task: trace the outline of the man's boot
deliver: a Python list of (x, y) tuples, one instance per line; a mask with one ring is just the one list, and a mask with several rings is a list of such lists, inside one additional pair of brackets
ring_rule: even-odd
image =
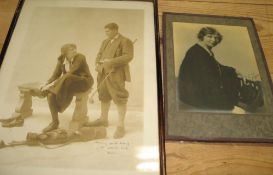
[(125, 129), (124, 122), (127, 109), (127, 105), (125, 104), (121, 104), (123, 105), (117, 105), (118, 112), (119, 116), (119, 120), (118, 125), (115, 132), (113, 137), (116, 139), (121, 138), (125, 135)]
[(47, 97), (50, 110), (52, 117), (52, 122), (45, 128), (43, 130), (44, 133), (47, 132), (57, 129), (59, 125), (58, 115), (57, 104), (56, 99), (56, 95), (51, 93), (49, 93)]
[(84, 126), (101, 126), (108, 127), (108, 115), (110, 107), (110, 101), (108, 102), (101, 102), (101, 114), (100, 118), (96, 120), (85, 124)]

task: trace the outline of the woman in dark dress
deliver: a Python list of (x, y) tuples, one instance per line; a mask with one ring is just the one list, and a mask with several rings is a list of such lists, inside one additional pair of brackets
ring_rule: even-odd
[(222, 35), (218, 31), (213, 28), (209, 27), (205, 27), (200, 30), (198, 36), (199, 42), (194, 45), (187, 51), (184, 59), (180, 67), (178, 79), (178, 89), (179, 99), (185, 103), (202, 109), (232, 110), (239, 100), (239, 93), (240, 81), (234, 68), (222, 65), (216, 60), (212, 51), (212, 48), (219, 44), (222, 40)]

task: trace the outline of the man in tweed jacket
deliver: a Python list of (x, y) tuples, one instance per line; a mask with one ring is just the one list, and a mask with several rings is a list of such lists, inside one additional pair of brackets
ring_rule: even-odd
[(99, 100), (101, 101), (101, 115), (99, 119), (86, 125), (93, 126), (108, 126), (108, 115), (111, 99), (117, 106), (119, 116), (119, 120), (118, 125), (114, 134), (114, 138), (119, 138), (123, 137), (125, 133), (124, 122), (125, 117), (126, 113), (126, 109), (129, 93), (125, 88), (125, 82), (131, 80), (129, 68), (129, 63), (133, 58), (133, 45), (132, 41), (118, 33), (118, 25), (114, 23), (110, 23), (105, 26), (105, 31), (107, 38), (102, 42), (101, 47), (97, 55), (96, 62), (96, 70), (98, 73), (97, 81), (98, 87)]

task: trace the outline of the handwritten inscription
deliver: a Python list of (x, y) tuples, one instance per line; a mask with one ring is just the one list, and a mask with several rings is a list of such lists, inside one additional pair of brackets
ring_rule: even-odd
[(97, 147), (96, 147), (98, 151), (104, 151), (106, 154), (111, 155), (122, 155), (127, 154), (130, 150), (130, 143), (127, 141), (96, 141), (96, 143)]

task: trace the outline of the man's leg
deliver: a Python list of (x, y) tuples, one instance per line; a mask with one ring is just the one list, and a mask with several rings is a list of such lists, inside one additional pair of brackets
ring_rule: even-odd
[(110, 107), (110, 103), (112, 102), (108, 101), (110, 102), (101, 102), (101, 116), (100, 117), (101, 121), (102, 121), (108, 124), (108, 115)]
[(52, 93), (49, 92), (47, 96), (48, 103), (52, 118), (52, 122), (42, 131), (44, 132), (48, 132), (52, 130), (57, 129), (59, 125), (58, 114), (58, 110), (57, 106), (56, 95)]
[(125, 131), (124, 122), (126, 114), (127, 108), (126, 102), (125, 104), (117, 104), (118, 113), (119, 115), (119, 119), (117, 127), (113, 137), (117, 139), (117, 138), (121, 138), (125, 135)]
[(127, 100), (128, 102), (129, 93), (125, 88), (125, 81), (121, 79), (111, 79), (105, 82), (110, 95), (117, 107), (119, 118), (117, 127), (115, 132), (113, 136), (115, 139), (122, 138), (125, 134), (125, 126), (124, 122), (127, 109)]
[(84, 125), (87, 126), (102, 126), (107, 127), (108, 125), (108, 115), (112, 98), (110, 94), (109, 93), (108, 89), (106, 85), (107, 79), (105, 79), (106, 75), (105, 73), (101, 73), (103, 74), (98, 74), (98, 80), (97, 84), (99, 99), (101, 103), (101, 113), (100, 118), (94, 121), (90, 122)]
[(107, 127), (108, 125), (108, 115), (110, 107), (110, 105), (111, 101), (106, 102), (102, 102), (101, 100), (101, 113), (100, 118), (94, 121), (84, 124), (86, 126), (102, 126)]

